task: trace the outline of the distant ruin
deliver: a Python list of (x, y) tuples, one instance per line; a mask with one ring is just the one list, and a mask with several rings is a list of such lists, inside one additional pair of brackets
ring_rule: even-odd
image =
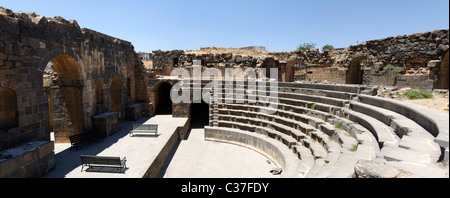
[[(54, 152), (54, 143), (68, 143), (73, 135), (91, 133), (106, 138), (119, 131), (123, 121), (162, 114), (188, 118), (188, 123), (184, 128), (193, 124), (205, 126), (207, 140), (246, 145), (250, 148), (267, 153), (283, 166), (285, 177), (343, 177), (356, 176), (355, 167), (359, 167), (358, 171), (378, 163), (385, 164), (404, 170), (412, 177), (440, 177), (448, 173), (448, 115), (429, 110), (423, 107), (412, 108), (397, 101), (375, 97), (377, 89), (375, 85), (410, 87), (428, 90), (439, 89), (449, 89), (449, 65), (448, 61), (449, 43), (449, 29), (369, 41), (343, 49), (321, 51), (317, 50), (289, 52), (267, 52), (262, 56), (251, 56), (228, 53), (206, 54), (194, 54), (182, 50), (166, 51), (154, 51), (150, 54), (137, 54), (132, 43), (85, 28), (80, 28), (77, 22), (59, 17), (52, 18), (40, 16), (35, 13), (16, 12), (0, 7), (0, 178), (15, 178), (40, 177), (55, 167)], [(259, 99), (263, 93), (277, 92), (279, 99), (279, 108), (275, 115), (260, 114), (259, 108), (266, 107), (268, 102), (252, 101), (245, 97), (243, 104), (205, 103), (194, 104), (190, 103), (175, 104), (170, 101), (171, 88), (181, 80), (170, 75), (175, 68), (185, 68), (192, 72), (195, 64), (201, 62), (201, 68), (217, 68), (221, 71), (231, 68), (277, 69), (280, 81), (277, 91), (265, 86), (261, 93), (249, 93), (248, 84), (244, 84), (245, 93)], [(193, 79), (182, 79), (187, 81), (186, 88), (192, 90), (197, 86), (202, 88), (209, 82)], [(152, 61), (152, 68), (145, 67), (142, 60), (144, 56)], [(410, 162), (424, 163), (426, 170), (411, 166)], [(212, 100), (219, 95), (212, 90), (208, 97)], [(179, 139), (184, 138), (186, 130), (179, 130)], [(447, 168), (438, 167), (435, 163), (443, 163)], [(173, 139), (167, 148), (172, 150), (174, 143)], [(154, 177), (159, 170), (151, 170)], [(49, 135), (54, 132), (54, 142)], [(259, 77), (255, 80), (271, 80)], [(165, 162), (161, 158), (158, 167)], [(369, 160), (357, 165), (360, 160)], [(426, 160), (421, 158), (425, 152)]]
[[(256, 56), (227, 53), (209, 53), (197, 54), (189, 51), (185, 52), (181, 50), (167, 51), (152, 51), (152, 60), (156, 75), (168, 75), (173, 68), (178, 67), (190, 68), (195, 60), (201, 60), (203, 67), (214, 67), (222, 69), (227, 67), (258, 68), (266, 68), (275, 67), (279, 69), (280, 78), (285, 82), (303, 81), (310, 82), (320, 82), (342, 84), (352, 84), (375, 85), (406, 87), (415, 87), (428, 90), (437, 89), (448, 89), (448, 65), (449, 31), (445, 29), (422, 33), (393, 37), (377, 40), (368, 41), (361, 44), (341, 49), (319, 51), (318, 49), (312, 49), (308, 51), (282, 52), (267, 52), (260, 56)], [(212, 48), (203, 48), (199, 51), (205, 51)], [(389, 69), (390, 65), (396, 68)]]

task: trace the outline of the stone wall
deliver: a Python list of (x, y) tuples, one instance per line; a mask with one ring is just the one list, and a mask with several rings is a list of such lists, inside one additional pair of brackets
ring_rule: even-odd
[(54, 156), (54, 145), (52, 142), (44, 141), (39, 141), (35, 142), (30, 142), (19, 145), (15, 148), (2, 151), (0, 151), (0, 178), (29, 178), (38, 177), (44, 174), (54, 167), (55, 163)]
[[(149, 104), (148, 89), (144, 81), (152, 76), (145, 76), (146, 72), (131, 43), (85, 28), (80, 28), (76, 20), (67, 20), (61, 17), (48, 18), (32, 13), (16, 12), (0, 7), (0, 90), (11, 90), (16, 99), (16, 124), (0, 128), (0, 151), (14, 148), (21, 144), (34, 141), (49, 141), (51, 129), (55, 131), (56, 142), (68, 142), (68, 136), (83, 133), (94, 132), (92, 117), (99, 113), (111, 112), (115, 109), (121, 116), (125, 115), (125, 107), (137, 102)], [(117, 86), (112, 87), (113, 78)], [(61, 131), (69, 127), (71, 131)]]
[[(157, 69), (157, 75), (169, 75), (173, 68), (173, 60), (178, 59), (177, 67), (191, 68), (194, 60), (201, 60), (204, 68), (216, 67), (222, 70), (233, 67), (250, 68), (264, 68), (270, 56), (275, 61), (280, 73), (279, 81), (291, 82), (295, 80), (302, 80), (312, 82), (325, 82), (332, 83), (378, 85), (399, 86), (407, 86), (411, 84), (423, 89), (443, 88), (448, 90), (448, 83), (444, 84), (448, 79), (448, 63), (449, 33), (447, 29), (428, 32), (367, 41), (361, 44), (339, 49), (319, 51), (318, 49), (312, 49), (308, 51), (282, 52), (273, 52), (266, 55), (257, 57), (237, 55), (230, 53), (206, 54), (198, 55), (185, 53), (179, 50), (162, 52), (156, 50), (153, 55), (153, 62)], [(408, 77), (417, 75), (426, 75), (427, 79), (423, 83), (411, 82), (418, 77)], [(386, 72), (387, 68), (396, 67), (395, 72)]]

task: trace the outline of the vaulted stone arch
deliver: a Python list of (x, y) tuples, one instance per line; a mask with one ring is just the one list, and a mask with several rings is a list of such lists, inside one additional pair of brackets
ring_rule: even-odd
[(55, 138), (55, 142), (61, 143), (70, 142), (69, 137), (78, 134), (83, 133), (84, 123), (83, 116), (83, 105), (82, 101), (83, 83), (81, 68), (76, 59), (68, 55), (60, 55), (51, 59), (44, 70), (44, 75), (43, 82), (44, 88), (47, 92), (49, 108), (49, 117), (50, 129), (53, 129)]
[(4, 129), (14, 128), (18, 126), (17, 96), (14, 90), (7, 88), (0, 87), (0, 130), (6, 130)]
[(289, 59), (286, 65), (285, 76), (285, 82), (294, 82), (294, 80), (295, 72), (296, 72), (294, 67), (298, 62), (302, 61), (302, 58), (298, 57), (294, 57), (294, 58)]
[(113, 78), (113, 79), (111, 82), (110, 92), (111, 98), (111, 110), (114, 112), (121, 112), (122, 110), (122, 83), (121, 79), (117, 76)]
[(439, 77), (435, 88), (440, 89), (449, 89), (449, 52), (448, 49), (444, 56), (440, 65), (440, 68)]
[(364, 73), (362, 69), (361, 62), (367, 58), (366, 56), (360, 56), (355, 58), (351, 61), (346, 74), (346, 84), (363, 84), (363, 81)]
[(96, 91), (96, 104), (98, 105), (102, 105), (104, 103), (103, 88), (103, 81), (100, 79), (98, 79), (96, 83), (95, 89)]

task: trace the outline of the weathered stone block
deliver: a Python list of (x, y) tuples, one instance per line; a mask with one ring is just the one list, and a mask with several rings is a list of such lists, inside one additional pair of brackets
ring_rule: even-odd
[(47, 164), (46, 168), (40, 165), (41, 161), (44, 162), (54, 162), (54, 152), (50, 151), (47, 155), (43, 156), (39, 155), (38, 153), (41, 147), (45, 150), (49, 149), (53, 149), (53, 142), (45, 141), (41, 141), (37, 142), (29, 142), (10, 149), (4, 151), (0, 153), (0, 178), (17, 178), (38, 177), (45, 173), (50, 169), (54, 167), (54, 163)]
[(402, 172), (398, 169), (392, 166), (371, 161), (365, 160), (360, 160), (355, 166), (355, 174), (357, 178), (394, 178), (398, 177), (401, 173)]
[(128, 120), (135, 121), (139, 119), (143, 116), (143, 104), (134, 104), (125, 107), (125, 120)]
[(118, 112), (110, 112), (98, 115), (97, 115), (92, 118), (93, 129), (102, 137), (108, 137), (113, 134), (117, 132), (121, 129), (120, 120), (120, 116)]

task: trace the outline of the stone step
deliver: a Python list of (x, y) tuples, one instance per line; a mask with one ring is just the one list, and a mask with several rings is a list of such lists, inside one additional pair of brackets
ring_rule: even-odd
[(416, 151), (406, 149), (397, 147), (397, 148), (386, 147), (382, 149), (380, 153), (383, 154), (383, 158), (387, 160), (388, 161), (400, 161), (412, 163), (425, 165), (434, 164), (436, 160), (431, 156), (427, 154)]
[(385, 147), (388, 143), (390, 146), (394, 146), (394, 147), (399, 145), (400, 139), (395, 133), (393, 129), (382, 122), (374, 118), (364, 114), (351, 110), (346, 110), (346, 111), (349, 115), (350, 120), (358, 123), (371, 131), (376, 138), (381, 147)]
[(435, 161), (437, 161), (441, 155), (441, 150), (438, 144), (433, 141), (435, 140), (429, 140), (421, 138), (416, 137), (412, 137), (408, 135), (405, 135), (401, 140), (399, 147), (402, 148), (410, 150), (416, 151), (430, 155)]
[(307, 138), (306, 138), (302, 140), (302, 143), (303, 145), (311, 150), (311, 152), (315, 158), (325, 158), (327, 156), (327, 152), (326, 151), (317, 141)]
[(445, 169), (440, 167), (435, 164), (430, 164), (426, 165), (418, 163), (413, 163), (402, 161), (401, 162), (397, 161), (388, 161), (387, 164), (390, 165), (407, 172), (412, 173), (406, 177), (413, 178), (447, 178), (448, 180), (448, 168), (446, 171)]
[(323, 159), (316, 159), (314, 165), (306, 176), (306, 178), (317, 178), (317, 174), (321, 171), (322, 168), (325, 164), (325, 160)]
[(338, 162), (332, 165), (334, 167), (327, 167), (324, 169), (324, 173), (327, 172), (327, 178), (352, 178), (354, 173), (354, 167), (358, 161), (360, 159), (358, 159), (352, 155), (348, 154), (342, 153), (339, 158)]

